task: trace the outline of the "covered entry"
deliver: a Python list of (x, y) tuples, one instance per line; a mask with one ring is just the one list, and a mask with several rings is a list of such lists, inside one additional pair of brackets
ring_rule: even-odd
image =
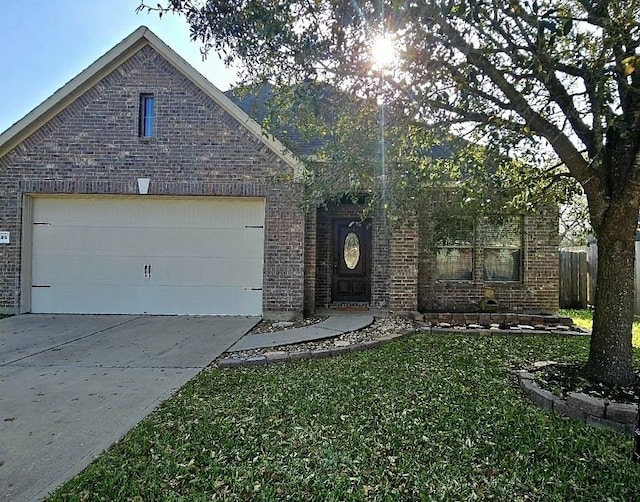
[(26, 242), (25, 264), (31, 267), (31, 281), (25, 288), (30, 294), (30, 310), (35, 313), (170, 314), (262, 315), (265, 204), (263, 198), (203, 197), (45, 196), (30, 198), (31, 243)]

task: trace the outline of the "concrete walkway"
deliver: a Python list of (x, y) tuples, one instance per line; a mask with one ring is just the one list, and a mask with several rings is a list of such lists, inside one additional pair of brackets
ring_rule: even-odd
[(231, 347), (227, 352), (234, 352), (287, 345), (319, 340), (337, 336), (347, 332), (355, 331), (368, 326), (373, 322), (374, 318), (371, 314), (334, 314), (324, 321), (319, 323), (299, 328), (286, 329), (278, 332), (258, 334), (247, 334)]

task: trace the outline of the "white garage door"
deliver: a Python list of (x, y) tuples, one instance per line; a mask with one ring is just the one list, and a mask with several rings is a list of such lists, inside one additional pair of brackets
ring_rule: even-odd
[(33, 201), (32, 284), (31, 310), (35, 313), (139, 313), (162, 314), (262, 315), (262, 297), (264, 222), (264, 199), (215, 197), (185, 198), (138, 197), (36, 197)]

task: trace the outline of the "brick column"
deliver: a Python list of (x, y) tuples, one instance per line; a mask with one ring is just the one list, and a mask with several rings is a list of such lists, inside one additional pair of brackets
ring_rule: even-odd
[(418, 304), (418, 226), (415, 222), (392, 229), (389, 258), (390, 291), (389, 296), (389, 309), (395, 314), (417, 310)]
[(316, 238), (317, 216), (317, 212), (314, 208), (306, 215), (305, 222), (304, 262), (305, 266), (304, 283), (304, 315), (311, 315), (315, 313), (316, 299), (316, 282), (317, 250)]

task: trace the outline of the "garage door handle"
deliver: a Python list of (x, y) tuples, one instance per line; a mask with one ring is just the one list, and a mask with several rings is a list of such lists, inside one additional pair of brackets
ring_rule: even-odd
[(151, 264), (145, 264), (144, 267), (144, 277), (147, 278), (151, 278)]

